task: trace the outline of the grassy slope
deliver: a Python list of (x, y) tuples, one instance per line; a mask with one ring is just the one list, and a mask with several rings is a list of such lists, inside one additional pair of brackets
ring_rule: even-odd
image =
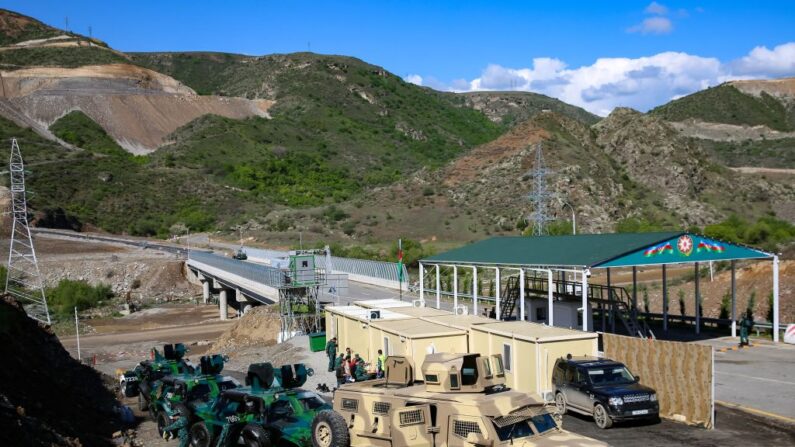
[(93, 46), (95, 47), (48, 47), (19, 49), (0, 51), (0, 65), (10, 66), (10, 68), (20, 68), (32, 66), (43, 66), (73, 68), (87, 65), (121, 63), (130, 63), (126, 58), (112, 51)]
[(104, 129), (81, 111), (73, 111), (59, 119), (50, 126), (50, 130), (57, 136), (63, 140), (76, 146), (90, 151), (95, 153), (119, 156), (126, 156), (130, 154), (117, 144), (104, 130)]
[(700, 145), (716, 156), (719, 161), (728, 166), (748, 166), (774, 168), (795, 168), (795, 138), (785, 138), (785, 139), (750, 141), (726, 141), (696, 140)]
[(691, 118), (697, 119), (708, 122), (723, 123), (737, 125), (765, 125), (772, 129), (783, 131), (795, 130), (795, 112), (787, 109), (782, 103), (771, 96), (764, 93), (758, 98), (741, 92), (731, 85), (725, 84), (707, 89), (678, 99), (656, 108), (648, 113), (670, 121), (680, 121)]

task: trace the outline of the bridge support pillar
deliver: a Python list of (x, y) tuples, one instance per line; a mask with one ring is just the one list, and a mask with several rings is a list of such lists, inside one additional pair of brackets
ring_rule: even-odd
[(203, 291), (203, 304), (207, 304), (210, 298), (210, 281), (206, 279), (202, 281)]
[(222, 288), (219, 294), (219, 298), (220, 320), (228, 320), (228, 294), (230, 291), (230, 289)]

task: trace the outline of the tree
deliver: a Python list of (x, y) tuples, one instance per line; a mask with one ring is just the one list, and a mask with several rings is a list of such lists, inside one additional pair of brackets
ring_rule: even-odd
[[(725, 320), (730, 317), (730, 306), (731, 298), (729, 293), (727, 292), (722, 298), (720, 306), (719, 319)], [(725, 323), (720, 323), (719, 326), (721, 328), (725, 328), (727, 327)]]
[(747, 305), (746, 312), (747, 317), (753, 320), (756, 306), (756, 293), (754, 290), (751, 294)]
[(684, 316), (686, 312), (685, 294), (683, 290), (681, 288), (678, 292), (678, 296), (680, 312), (681, 316)]

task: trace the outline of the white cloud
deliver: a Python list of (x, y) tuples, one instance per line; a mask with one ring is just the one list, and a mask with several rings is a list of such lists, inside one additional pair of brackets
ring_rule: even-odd
[(645, 8), (644, 12), (648, 14), (663, 15), (668, 14), (668, 8), (665, 6), (654, 1)]
[(779, 45), (771, 50), (763, 46), (756, 47), (746, 56), (734, 62), (733, 67), (734, 72), (741, 75), (760, 76), (783, 76), (795, 73), (795, 42), (791, 42), (785, 44)]
[(627, 29), (627, 32), (631, 33), (652, 34), (669, 34), (673, 29), (673, 25), (670, 19), (663, 17), (651, 17), (646, 19), (645, 19), (639, 24), (633, 26)]
[(477, 78), (467, 81), (460, 78), (446, 85), (431, 77), (425, 77), (426, 85), (442, 90), (457, 91), (502, 90), (508, 89), (541, 93), (584, 108), (599, 115), (607, 115), (616, 107), (625, 106), (644, 111), (671, 100), (720, 83), (735, 79), (795, 76), (795, 41), (771, 48), (761, 47), (754, 48), (745, 56), (733, 61), (723, 62), (713, 57), (706, 57), (680, 52), (665, 52), (646, 57), (630, 58), (598, 58), (593, 64), (574, 68), (568, 67), (563, 60), (548, 57), (534, 58), (529, 68), (512, 68), (490, 63)]
[(407, 82), (421, 86), (423, 85), (423, 80), (422, 76), (415, 74), (408, 74), (404, 79), (405, 82)]

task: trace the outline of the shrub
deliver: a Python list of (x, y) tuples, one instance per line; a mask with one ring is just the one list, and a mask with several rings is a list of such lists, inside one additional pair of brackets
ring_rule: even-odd
[(113, 296), (110, 286), (103, 284), (93, 286), (85, 281), (79, 281), (64, 279), (59, 282), (57, 286), (46, 290), (46, 295), (50, 309), (56, 314), (62, 316), (67, 316), (71, 314), (76, 306), (79, 311), (94, 307)]
[(680, 311), (680, 315), (683, 316), (685, 315), (686, 311), (685, 295), (684, 291), (680, 289), (678, 292), (678, 298)]

